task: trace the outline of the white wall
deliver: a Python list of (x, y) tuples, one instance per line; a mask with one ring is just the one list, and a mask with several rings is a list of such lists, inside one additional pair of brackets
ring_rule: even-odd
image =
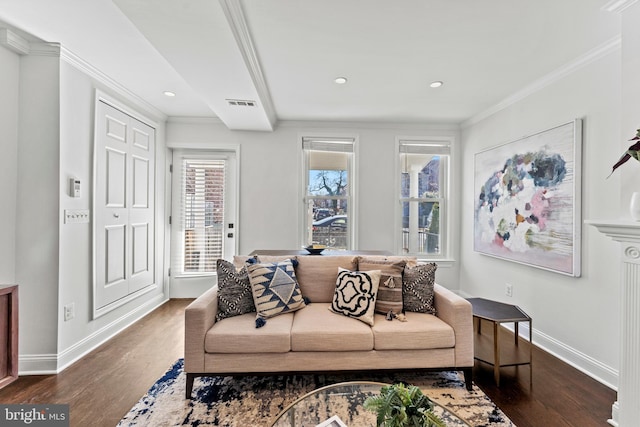
[[(300, 211), (302, 189), (299, 138), (303, 135), (331, 134), (358, 137), (358, 142), (356, 162), (358, 186), (356, 196), (358, 207), (356, 249), (394, 251), (396, 194), (394, 186), (396, 161), (395, 142), (397, 136), (458, 136), (457, 127), (439, 126), (380, 125), (373, 123), (325, 123), (281, 122), (276, 130), (270, 133), (230, 131), (223, 125), (215, 121), (175, 120), (167, 122), (167, 146), (172, 147), (211, 148), (221, 144), (239, 144), (241, 148), (240, 169), (240, 183), (239, 254), (246, 254), (255, 249), (295, 249), (299, 247)], [(458, 289), (457, 269), (454, 265), (437, 269), (437, 282), (452, 289)], [(453, 212), (457, 212), (458, 193), (453, 191)], [(457, 227), (454, 226), (452, 238), (455, 243), (458, 237)]]
[[(619, 261), (615, 245), (589, 225), (582, 225), (582, 277), (575, 278), (482, 255), (473, 251), (474, 175), (474, 154), (493, 146), (508, 142), (577, 118), (583, 118), (582, 219), (619, 218), (619, 176), (605, 179), (618, 156), (620, 104), (620, 53), (618, 49), (495, 114), (462, 130), (463, 170), (462, 236), (461, 243), (460, 281), (462, 290), (472, 296), (480, 296), (518, 305), (533, 318), (534, 341), (608, 384), (617, 385), (619, 330), (620, 319), (618, 313)], [(505, 297), (505, 283), (513, 284), (513, 298)]]
[[(129, 93), (96, 73), (100, 78), (90, 77), (90, 68), (85, 63), (82, 71), (68, 62), (61, 60), (60, 49), (54, 45), (42, 45), (29, 55), (19, 56), (0, 46), (0, 148), (2, 152), (0, 159), (0, 196), (4, 202), (0, 217), (0, 283), (17, 283), (20, 287), (20, 335), (19, 362), (21, 374), (50, 373), (60, 370), (166, 300), (164, 254), (165, 212), (165, 172), (164, 116), (146, 111), (128, 97)], [(92, 307), (92, 224), (64, 224), (64, 209), (90, 209), (92, 197), (94, 102), (96, 88), (111, 95), (130, 111), (140, 111), (146, 121), (155, 119), (158, 156), (156, 210), (157, 233), (156, 289), (95, 320), (91, 319)], [(71, 176), (82, 179), (82, 197), (69, 198), (68, 181)], [(75, 318), (64, 322), (63, 307), (71, 302), (75, 305)]]
[(0, 99), (0, 200), (2, 200), (3, 207), (0, 212), (0, 284), (15, 284), (15, 246), (17, 175), (18, 122), (18, 111), (17, 107), (19, 96), (19, 56), (0, 45)]
[[(59, 243), (60, 252), (59, 269), (59, 303), (57, 307), (59, 368), (64, 367), (136, 319), (166, 300), (164, 285), (164, 186), (165, 162), (164, 123), (142, 108), (134, 105), (111, 88), (63, 60), (60, 65), (60, 169), (57, 190), (60, 202)], [(92, 262), (92, 223), (64, 224), (63, 214), (65, 209), (92, 209), (93, 188), (94, 121), (96, 88), (113, 97), (129, 113), (156, 127), (156, 173), (157, 177), (156, 194), (157, 254), (156, 265), (156, 289), (96, 319), (92, 319), (93, 277)], [(73, 176), (82, 181), (81, 198), (69, 197), (69, 180)], [(75, 304), (75, 319), (64, 321), (63, 309), (66, 304)]]
[[(640, 70), (640, 27), (638, 23), (640, 19), (640, 2), (622, 11), (622, 90), (621, 138), (617, 139), (620, 143), (615, 151), (608, 158), (612, 159), (623, 154), (631, 144), (628, 140), (635, 136), (637, 129), (640, 129), (640, 81), (638, 77)], [(626, 213), (632, 192), (640, 191), (640, 163), (631, 159), (616, 172), (621, 178), (621, 195), (620, 202), (621, 210)]]
[(58, 199), (59, 149), (59, 58), (46, 55), (30, 55), (20, 57), (20, 81), (19, 124), (16, 239), (16, 281), (19, 285), (20, 311), (20, 335), (19, 346), (21, 371), (34, 360), (51, 358), (57, 351), (58, 262), (59, 258), (58, 243), (59, 203)]

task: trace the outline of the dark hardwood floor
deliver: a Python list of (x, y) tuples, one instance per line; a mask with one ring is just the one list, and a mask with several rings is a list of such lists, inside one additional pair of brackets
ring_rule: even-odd
[(119, 421), (177, 359), (183, 356), (184, 342), (184, 309), (191, 300), (171, 300), (57, 375), (41, 376), (24, 376), (0, 391), (0, 403), (64, 403), (70, 405), (70, 425), (74, 427), (115, 427)]
[[(606, 422), (611, 416), (611, 406), (616, 399), (616, 392), (546, 352), (534, 346), (532, 354), (533, 366), (532, 376), (533, 380), (531, 385), (529, 365), (514, 367), (502, 367), (500, 373), (500, 388), (495, 385), (493, 366), (476, 361), (474, 369), (474, 381), (518, 427), (537, 427), (542, 426), (565, 427), (598, 427), (611, 426)], [(513, 340), (513, 334), (502, 327), (502, 334), (500, 338), (502, 343)], [(490, 329), (483, 327), (483, 331)]]
[[(150, 387), (183, 353), (184, 309), (190, 300), (171, 300), (150, 314), (57, 375), (21, 377), (16, 381), (0, 391), (0, 403), (70, 403), (71, 427), (115, 426), (118, 422)], [(616, 400), (616, 393), (554, 357), (534, 347), (533, 360), (533, 387), (529, 388), (529, 366), (501, 368), (501, 387), (494, 386), (492, 367), (477, 362), (474, 371), (475, 382), (511, 419), (518, 427), (539, 426), (605, 427), (611, 414), (611, 404)]]

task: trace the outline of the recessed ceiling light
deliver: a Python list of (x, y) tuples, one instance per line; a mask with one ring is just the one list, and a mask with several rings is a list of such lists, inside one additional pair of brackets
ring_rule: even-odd
[(333, 81), (337, 84), (345, 84), (347, 82), (347, 78), (343, 77), (338, 77)]
[(163, 92), (165, 96), (171, 97), (175, 97), (177, 95), (173, 92), (169, 91), (165, 91)]
[(438, 88), (442, 86), (443, 84), (443, 82), (441, 81), (435, 81), (430, 84), (431, 89), (432, 88)]

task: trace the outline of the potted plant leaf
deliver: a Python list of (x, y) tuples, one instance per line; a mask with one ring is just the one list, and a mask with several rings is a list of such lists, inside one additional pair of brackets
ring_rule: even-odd
[(400, 384), (383, 386), (379, 395), (367, 398), (364, 403), (364, 408), (377, 413), (377, 427), (446, 427), (444, 421), (433, 412), (434, 405), (428, 397), (424, 395), (420, 389), (416, 386)]
[(610, 176), (620, 166), (625, 163), (630, 159), (633, 158), (640, 161), (640, 129), (638, 129), (635, 137), (628, 141), (635, 141), (620, 158), (613, 166)]

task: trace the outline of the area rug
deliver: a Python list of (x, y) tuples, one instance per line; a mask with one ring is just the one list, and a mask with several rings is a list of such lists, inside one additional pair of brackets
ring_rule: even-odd
[(227, 427), (270, 426), (282, 410), (306, 393), (326, 385), (349, 381), (373, 381), (387, 383), (403, 382), (419, 386), (427, 396), (455, 413), (473, 427), (514, 427), (514, 425), (498, 407), (474, 384), (472, 391), (467, 391), (462, 376), (456, 372), (424, 372), (388, 374), (373, 373), (361, 374), (256, 376), (236, 377), (211, 377), (195, 378), (193, 400), (184, 399), (186, 376), (183, 371), (183, 360), (179, 359), (150, 389), (120, 422), (117, 426), (222, 426)]

